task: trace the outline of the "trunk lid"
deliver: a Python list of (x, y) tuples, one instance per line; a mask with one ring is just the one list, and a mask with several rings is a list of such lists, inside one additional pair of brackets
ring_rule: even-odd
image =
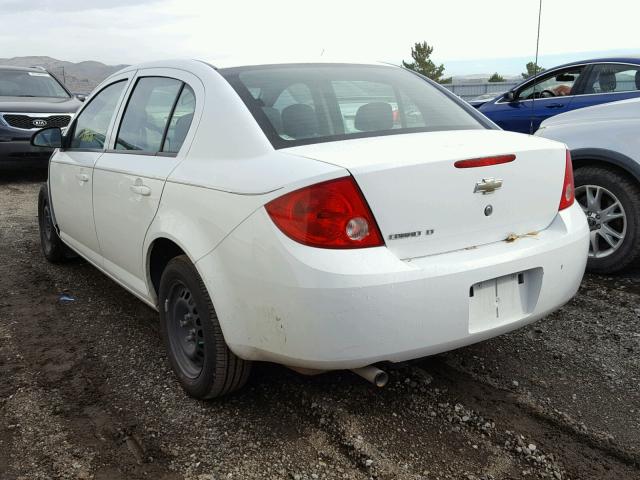
[[(282, 151), (328, 163), (348, 169), (360, 187), (377, 221), (388, 248), (402, 259), (436, 254), (472, 247), (506, 239), (511, 234), (521, 235), (540, 231), (548, 227), (557, 214), (563, 184), (565, 164), (565, 148), (562, 144), (535, 137), (495, 130), (471, 130), (404, 134), (314, 144), (287, 149)], [(472, 168), (454, 168), (455, 161), (515, 153), (516, 159), (510, 163)], [(502, 186), (492, 193), (474, 192), (476, 185), (486, 179), (502, 180)]]

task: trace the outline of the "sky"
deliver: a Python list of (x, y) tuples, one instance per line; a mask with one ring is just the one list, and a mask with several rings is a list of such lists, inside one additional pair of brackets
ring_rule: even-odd
[[(411, 46), (416, 42), (426, 41), (434, 47), (433, 59), (447, 67), (446, 74), (455, 75), (494, 72), (516, 74), (524, 70), (522, 63), (533, 59), (535, 55), (539, 0), (386, 0), (315, 0), (235, 0), (222, 2), (210, 0), (0, 0), (0, 57), (43, 55), (70, 61), (96, 60), (111, 64), (133, 63), (170, 58), (197, 58), (210, 61), (227, 56), (254, 57), (302, 56), (312, 58), (321, 54), (332, 57), (376, 59), (396, 63), (409, 58)], [(639, 0), (612, 0), (591, 4), (592, 0), (543, 0), (540, 38), (540, 64), (547, 67), (567, 61), (603, 54), (640, 52), (640, 37), (637, 33), (640, 4)]]

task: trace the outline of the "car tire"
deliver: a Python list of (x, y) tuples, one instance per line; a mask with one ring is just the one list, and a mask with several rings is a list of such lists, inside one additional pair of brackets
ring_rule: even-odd
[(611, 253), (601, 258), (591, 256), (592, 248), (590, 246), (590, 255), (587, 265), (587, 271), (594, 273), (607, 274), (619, 273), (640, 264), (640, 185), (632, 179), (611, 169), (599, 167), (585, 167), (576, 169), (574, 176), (577, 199), (582, 206), (586, 203), (579, 193), (585, 189), (587, 185), (601, 187), (613, 195), (622, 205), (626, 226), (625, 233), (620, 245)]
[(46, 259), (52, 263), (61, 263), (67, 261), (74, 255), (71, 249), (62, 242), (52, 221), (51, 208), (49, 201), (48, 187), (45, 183), (40, 189), (38, 199), (38, 218), (41, 246), (42, 251)]
[(160, 332), (166, 348), (169, 361), (183, 388), (190, 396), (200, 399), (211, 399), (228, 394), (242, 387), (248, 379), (251, 368), (251, 362), (240, 359), (227, 347), (213, 304), (202, 279), (186, 255), (181, 255), (170, 260), (161, 277), (159, 290)]

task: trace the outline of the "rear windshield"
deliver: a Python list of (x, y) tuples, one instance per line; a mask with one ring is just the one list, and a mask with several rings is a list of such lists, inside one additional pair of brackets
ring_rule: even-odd
[(17, 70), (0, 70), (0, 96), (23, 97), (41, 97), (70, 98), (65, 89), (60, 85), (56, 79), (44, 71), (40, 72)]
[(306, 64), (232, 68), (219, 70), (241, 97), (275, 148), (283, 148), (292, 146), (353, 138), (419, 132), (486, 128), (462, 107), (437, 88), (411, 72), (395, 67), (340, 64)]

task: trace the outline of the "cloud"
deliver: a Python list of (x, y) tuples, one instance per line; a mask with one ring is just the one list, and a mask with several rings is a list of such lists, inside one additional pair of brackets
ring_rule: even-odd
[[(389, 3), (366, 0), (323, 0), (319, 3), (299, 0), (238, 0), (219, 2), (207, 0), (43, 0), (0, 0), (0, 42), (3, 57), (41, 55), (74, 61), (93, 59), (114, 64), (182, 57), (208, 59), (225, 56), (260, 57), (315, 56), (324, 50), (327, 57), (368, 58), (394, 62), (407, 59), (413, 42), (426, 41), (433, 46), (436, 61), (471, 60), (468, 69), (474, 72), (473, 60), (532, 56), (535, 52), (538, 0), (500, 0), (444, 2), (433, 3), (422, 0), (396, 0), (391, 9)], [(636, 35), (640, 4), (637, 0), (610, 0), (611, 8), (591, 10), (584, 8), (584, 0), (543, 0), (540, 55), (640, 47), (640, 38)], [(575, 17), (575, 11), (580, 11), (580, 29), (566, 20)]]
[(44, 12), (77, 12), (91, 10), (97, 10), (116, 9), (122, 7), (156, 3), (161, 0), (56, 0), (0, 0), (0, 8), (4, 15), (25, 12), (43, 11)]

